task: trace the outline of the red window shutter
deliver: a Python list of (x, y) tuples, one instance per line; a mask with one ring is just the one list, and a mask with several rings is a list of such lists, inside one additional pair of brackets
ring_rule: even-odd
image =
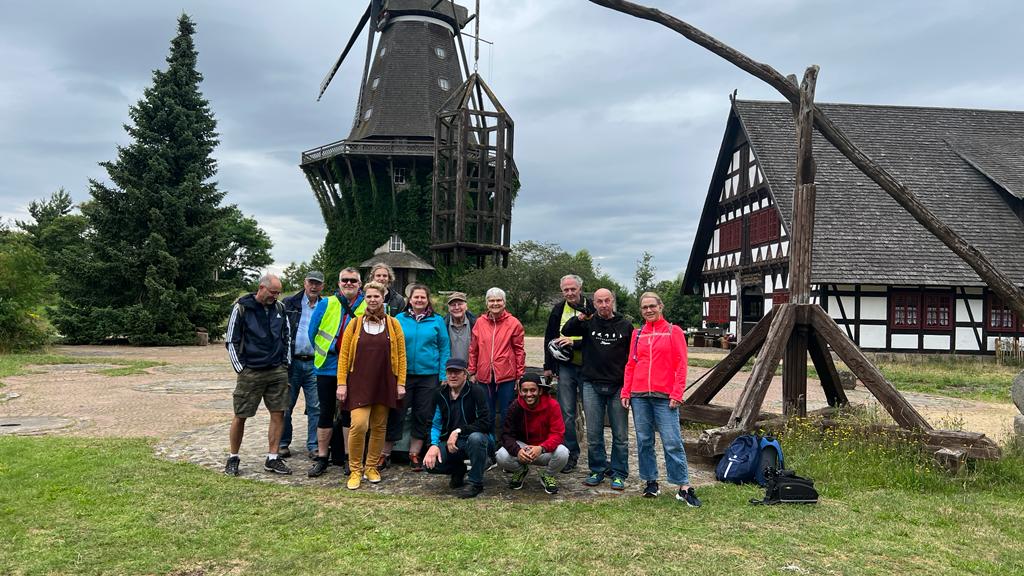
[(890, 316), (890, 327), (900, 329), (917, 329), (921, 327), (921, 297), (920, 293), (914, 292), (898, 292), (891, 295)]
[(719, 248), (719, 253), (732, 252), (740, 249), (742, 237), (742, 219), (738, 219), (725, 223), (720, 227)]
[(730, 296), (726, 295), (710, 296), (708, 301), (709, 305), (707, 321), (711, 323), (720, 324), (728, 323), (730, 318)]
[(772, 293), (772, 299), (773, 305), (788, 303), (790, 300), (790, 292), (787, 290), (780, 290)]
[(924, 309), (923, 326), (925, 329), (938, 330), (948, 330), (952, 328), (952, 312), (951, 308), (952, 300), (951, 296), (939, 294), (925, 294), (923, 298), (924, 303), (923, 307)]

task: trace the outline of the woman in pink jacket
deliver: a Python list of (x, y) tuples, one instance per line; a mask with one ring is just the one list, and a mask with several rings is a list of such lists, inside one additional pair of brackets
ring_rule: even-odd
[(662, 299), (655, 293), (647, 292), (640, 297), (640, 307), (644, 322), (641, 328), (633, 331), (629, 355), (625, 369), (621, 398), (622, 405), (627, 409), (632, 408), (636, 434), (640, 479), (646, 481), (643, 497), (653, 498), (659, 496), (658, 471), (654, 448), (655, 429), (661, 437), (669, 482), (679, 486), (676, 498), (694, 508), (702, 505), (689, 484), (688, 466), (681, 434), (678, 407), (682, 400), (686, 382), (687, 364), (687, 348), (682, 329), (664, 320)]

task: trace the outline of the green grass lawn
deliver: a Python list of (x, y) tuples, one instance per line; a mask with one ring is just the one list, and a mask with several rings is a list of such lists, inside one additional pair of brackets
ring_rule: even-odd
[(482, 498), (476, 501), (410, 496), (382, 496), (333, 488), (290, 487), (228, 477), (196, 466), (156, 459), (146, 440), (0, 437), (0, 574), (400, 574), (668, 574), (1007, 574), (1024, 572), (1024, 459), (1017, 450), (999, 463), (982, 463), (969, 475), (947, 478), (906, 446), (872, 444), (840, 431), (821, 437), (808, 426), (793, 430), (784, 440), (789, 461), (802, 474), (814, 477), (824, 499), (816, 506), (752, 507), (746, 500), (764, 493), (753, 486), (716, 485), (699, 490), (706, 506), (689, 510), (667, 495), (647, 501), (634, 494), (592, 502), (522, 504)]
[[(41, 352), (33, 353), (0, 354), (0, 378), (30, 373), (33, 366), (65, 364), (108, 364), (120, 366), (119, 368), (98, 369), (97, 373), (112, 376), (120, 376), (140, 374), (148, 368), (167, 364), (164, 362), (148, 360), (100, 357), (82, 357)], [(4, 385), (0, 379), (0, 386)]]

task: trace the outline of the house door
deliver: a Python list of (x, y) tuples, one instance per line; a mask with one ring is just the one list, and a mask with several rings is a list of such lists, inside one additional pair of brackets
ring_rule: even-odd
[(764, 315), (764, 295), (762, 286), (747, 286), (743, 287), (741, 295), (741, 319), (740, 335), (748, 334), (761, 319)]

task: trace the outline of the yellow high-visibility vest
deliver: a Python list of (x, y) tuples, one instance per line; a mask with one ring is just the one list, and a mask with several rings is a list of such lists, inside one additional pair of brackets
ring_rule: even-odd
[[(328, 356), (332, 344), (338, 336), (344, 309), (338, 295), (327, 298), (327, 308), (320, 322), (313, 342), (314, 352), (314, 366), (320, 369)], [(363, 299), (354, 311), (355, 316), (362, 316), (366, 307), (366, 303)]]

